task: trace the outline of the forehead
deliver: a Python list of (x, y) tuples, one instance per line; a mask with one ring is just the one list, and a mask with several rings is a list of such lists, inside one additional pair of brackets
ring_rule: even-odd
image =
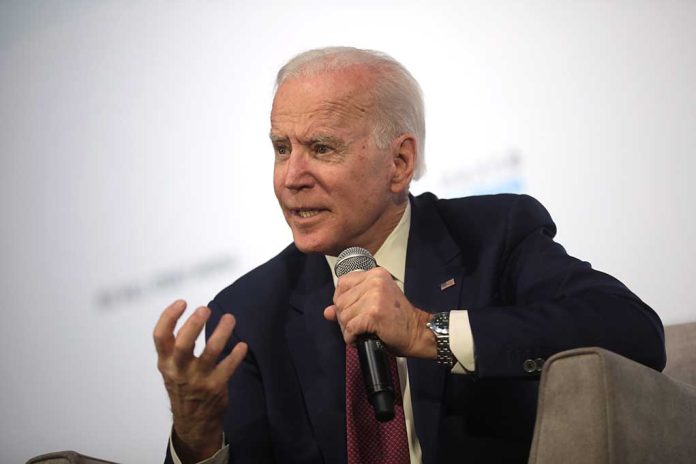
[(307, 132), (316, 129), (330, 129), (353, 128), (368, 121), (374, 110), (374, 103), (369, 91), (372, 80), (368, 73), (357, 70), (346, 70), (338, 72), (324, 73), (314, 76), (288, 79), (278, 89), (275, 96), (271, 113), (271, 133), (291, 131)]

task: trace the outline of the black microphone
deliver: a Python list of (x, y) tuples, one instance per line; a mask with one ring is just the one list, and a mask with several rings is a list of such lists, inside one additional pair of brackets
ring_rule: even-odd
[[(358, 337), (356, 345), (358, 351), (360, 364), (370, 404), (372, 405), (377, 421), (384, 422), (391, 420), (394, 416), (394, 406), (395, 396), (387, 358), (388, 354), (382, 341), (375, 334), (363, 334)], [(337, 277), (356, 271), (367, 271), (377, 266), (376, 261), (369, 251), (360, 247), (349, 247), (339, 254), (334, 270)]]

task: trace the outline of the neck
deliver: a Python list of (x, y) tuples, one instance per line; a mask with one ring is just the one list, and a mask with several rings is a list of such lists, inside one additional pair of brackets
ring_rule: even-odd
[(394, 207), (390, 209), (381, 225), (385, 231), (380, 235), (378, 240), (364, 247), (372, 254), (375, 255), (390, 235), (398, 225), (406, 209), (408, 202), (408, 197), (406, 193), (403, 200), (394, 203)]

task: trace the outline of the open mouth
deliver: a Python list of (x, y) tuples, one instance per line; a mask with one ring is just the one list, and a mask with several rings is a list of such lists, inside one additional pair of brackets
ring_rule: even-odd
[(315, 216), (319, 214), (325, 210), (321, 209), (302, 208), (300, 209), (293, 209), (291, 210), (293, 215), (298, 216), (301, 218), (310, 218)]
[(300, 217), (305, 218), (313, 217), (314, 216), (320, 213), (320, 210), (299, 210), (297, 213)]

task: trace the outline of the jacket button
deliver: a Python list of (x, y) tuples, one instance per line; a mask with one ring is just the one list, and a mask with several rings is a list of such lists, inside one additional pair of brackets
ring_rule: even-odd
[(544, 361), (542, 358), (538, 358), (535, 360), (536, 370), (538, 372), (542, 372)]
[(537, 368), (537, 366), (536, 362), (532, 359), (528, 359), (524, 361), (523, 366), (524, 371), (528, 373), (532, 373), (536, 372)]

